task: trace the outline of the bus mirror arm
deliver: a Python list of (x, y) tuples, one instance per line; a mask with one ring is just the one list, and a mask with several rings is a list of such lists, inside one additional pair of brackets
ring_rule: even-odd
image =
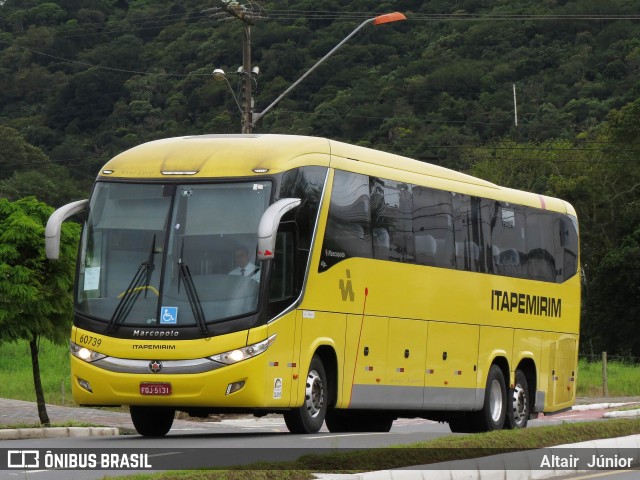
[(85, 199), (67, 204), (59, 208), (49, 217), (45, 230), (45, 245), (46, 257), (49, 259), (55, 260), (59, 258), (61, 226), (64, 221), (71, 216), (86, 209), (88, 204), (88, 199)]
[(274, 258), (275, 243), (277, 230), (281, 219), (287, 212), (301, 204), (301, 199), (295, 198), (285, 198), (277, 201), (267, 208), (261, 218), (258, 229), (258, 251), (257, 256), (258, 260), (268, 260)]

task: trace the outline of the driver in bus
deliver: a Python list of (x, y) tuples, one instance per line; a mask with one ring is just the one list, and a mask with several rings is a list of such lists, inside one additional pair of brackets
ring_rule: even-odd
[(236, 268), (229, 272), (229, 275), (237, 275), (251, 278), (251, 279), (260, 282), (260, 268), (249, 261), (249, 253), (247, 248), (243, 247), (238, 247), (234, 253), (234, 264)]

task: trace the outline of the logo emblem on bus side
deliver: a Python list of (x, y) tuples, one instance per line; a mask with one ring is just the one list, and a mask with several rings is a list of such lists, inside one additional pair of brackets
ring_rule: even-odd
[(148, 368), (151, 373), (159, 373), (162, 369), (163, 367), (162, 362), (158, 361), (152, 361), (148, 364)]
[(339, 280), (339, 289), (341, 290), (342, 300), (345, 301), (348, 299), (349, 301), (354, 302), (355, 296), (353, 289), (351, 278), (350, 270), (347, 269), (346, 272), (347, 281), (346, 282), (342, 279)]

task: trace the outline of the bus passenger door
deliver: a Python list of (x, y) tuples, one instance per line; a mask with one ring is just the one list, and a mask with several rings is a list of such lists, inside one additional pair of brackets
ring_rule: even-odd
[(429, 409), (453, 410), (458, 409), (472, 409), (476, 403), (476, 375), (478, 354), (479, 326), (439, 322), (430, 321), (428, 329), (424, 408)]
[[(295, 398), (294, 392), (298, 384), (293, 374), (297, 367), (296, 360), (299, 356), (299, 333), (300, 327), (295, 310), (281, 316), (276, 320), (268, 324), (268, 335), (277, 334), (276, 341), (269, 347), (268, 368), (268, 374), (265, 379), (266, 404), (270, 405), (288, 407)], [(299, 293), (295, 280), (295, 275), (297, 266), (296, 257), (296, 231), (294, 223), (283, 223), (277, 231), (274, 256), (272, 260), (268, 289), (269, 295), (268, 312), (269, 318), (273, 318), (281, 314), (292, 304)], [(263, 273), (260, 278), (266, 278)]]
[(389, 390), (388, 403), (395, 408), (421, 409), (423, 404), (427, 337), (428, 322), (424, 321), (393, 318), (389, 318), (389, 324), (388, 343), (387, 347), (386, 384)]

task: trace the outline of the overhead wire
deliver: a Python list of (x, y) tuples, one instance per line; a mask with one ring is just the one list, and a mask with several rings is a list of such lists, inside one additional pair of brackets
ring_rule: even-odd
[[(640, 15), (596, 14), (567, 15), (501, 14), (467, 14), (463, 13), (443, 14), (425, 14), (415, 13), (408, 16), (408, 20), (414, 21), (475, 20), (501, 21), (506, 20), (556, 20), (560, 21), (573, 20), (603, 21), (612, 20), (640, 20)], [(301, 18), (305, 20), (358, 20), (381, 14), (372, 12), (348, 12), (297, 10), (267, 10), (265, 20), (295, 20)], [(86, 34), (111, 34), (158, 28), (173, 24), (178, 21), (208, 18), (206, 13), (189, 13), (171, 14), (127, 19), (134, 25), (139, 24), (144, 26), (116, 31), (100, 32), (91, 32)], [(163, 72), (151, 72), (104, 66), (57, 56), (2, 40), (0, 42), (60, 61), (83, 66), (89, 68), (97, 68), (111, 71), (139, 75), (153, 75), (182, 77), (195, 76), (207, 76), (211, 74)], [(480, 122), (465, 120), (442, 120), (420, 120), (427, 123), (496, 125), (496, 122)], [(402, 120), (404, 117), (379, 117), (359, 116), (346, 114), (340, 116), (357, 118)], [(324, 115), (316, 112), (290, 112), (289, 113), (312, 115)], [(55, 37), (64, 38), (78, 36), (83, 34), (57, 35)], [(479, 148), (474, 146), (454, 146), (453, 148)], [(433, 148), (449, 148), (449, 146), (433, 146)], [(82, 164), (95, 164), (94, 160)], [(92, 26), (90, 22), (82, 26)], [(416, 117), (407, 117), (414, 121)], [(97, 26), (103, 25), (97, 22)]]

